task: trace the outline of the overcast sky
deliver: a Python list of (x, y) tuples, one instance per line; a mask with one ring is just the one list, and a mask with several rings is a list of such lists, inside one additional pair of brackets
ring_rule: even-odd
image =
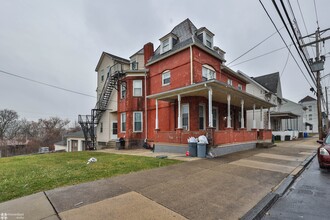
[[(197, 28), (205, 26), (215, 34), (214, 44), (226, 52), (227, 65), (232, 61), (276, 31), (258, 0), (226, 0), (202, 1), (188, 0), (169, 0), (165, 1), (147, 0), (132, 1), (126, 0), (96, 0), (0, 0), (0, 70), (45, 83), (86, 94), (96, 97), (96, 75), (95, 68), (102, 52), (105, 51), (127, 59), (147, 42), (153, 42), (156, 48), (159, 44), (159, 38), (170, 32), (175, 25), (188, 18), (195, 24)], [(89, 114), (91, 108), (95, 107), (96, 99), (91, 97), (60, 90), (12, 76), (0, 72), (0, 109), (8, 108), (17, 111), (20, 116), (32, 120), (54, 116), (76, 120), (79, 114)], [(310, 87), (292, 58), (290, 57), (285, 68), (289, 50), (284, 49), (239, 65), (234, 65), (285, 46), (277, 33), (252, 51), (228, 66), (233, 69), (242, 71), (250, 76), (257, 76), (280, 71), (283, 96), (288, 99), (297, 102), (307, 95), (314, 96), (309, 90)], [(301, 10), (306, 24), (306, 29), (296, 1), (290, 1), (300, 29), (303, 36), (314, 33), (317, 27), (314, 0), (299, 0)], [(330, 28), (330, 0), (315, 0), (317, 13), (320, 29)], [(262, 0), (278, 28), (284, 27), (270, 1)], [(329, 57), (322, 75), (330, 74), (330, 39), (322, 47), (322, 53)], [(292, 45), (291, 49), (303, 71), (308, 75)], [(287, 43), (291, 42), (284, 28), (280, 30)], [(330, 77), (326, 77), (322, 80), (323, 86), (330, 86)], [(311, 47), (309, 48), (310, 56), (314, 57)], [(330, 36), (329, 31), (322, 36)]]

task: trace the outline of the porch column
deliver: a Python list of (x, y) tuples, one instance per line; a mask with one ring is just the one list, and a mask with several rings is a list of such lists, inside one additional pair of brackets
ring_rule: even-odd
[(230, 107), (231, 95), (229, 94), (227, 94), (227, 128), (231, 128), (231, 120), (230, 111)]
[(212, 106), (212, 88), (209, 88), (208, 93), (208, 104), (209, 120), (208, 127), (213, 127), (213, 121)]
[(156, 115), (155, 124), (155, 128), (156, 130), (159, 129), (158, 118), (158, 99), (156, 99)]
[(264, 125), (263, 114), (263, 107), (261, 107), (260, 110), (260, 129), (264, 129)]
[(270, 108), (268, 108), (268, 129), (271, 130), (271, 126), (270, 113)]
[(178, 94), (178, 129), (182, 129), (181, 112), (181, 96), (182, 95)]
[(244, 101), (242, 98), (241, 103), (241, 128), (244, 128)]
[(252, 128), (255, 129), (256, 129), (256, 125), (255, 114), (255, 103), (253, 106), (253, 124)]

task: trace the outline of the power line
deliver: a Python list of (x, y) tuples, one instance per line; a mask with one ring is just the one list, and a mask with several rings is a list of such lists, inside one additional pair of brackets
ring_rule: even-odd
[[(308, 62), (308, 60), (302, 50), (301, 47), (299, 40), (296, 34), (292, 23), (290, 19), (285, 6), (283, 2), (283, 0), (280, 1), (283, 9), (284, 11), (291, 28), (292, 31), (296, 39), (299, 49), (298, 48), (296, 44), (293, 42), (295, 42), (288, 28), (280, 11), (275, 1), (276, 0), (272, 0), (273, 3), (282, 21), (287, 31), (289, 36), (294, 44), (295, 47), (301, 60), (303, 63), (306, 69), (314, 84), (316, 85), (316, 81), (315, 78), (312, 73), (311, 68), (308, 64), (308, 67), (307, 66), (305, 62), (305, 61)], [(302, 52), (303, 56), (304, 56), (305, 60), (304, 60), (300, 52)], [(308, 68), (309, 67), (309, 70)]]
[(241, 62), (233, 65), (227, 66), (230, 67), (231, 67), (239, 65), (253, 60), (259, 58), (270, 54), (286, 48), (285, 46), (280, 48), (279, 48), (266, 53), (260, 55), (247, 60)]
[(85, 96), (95, 98), (97, 97), (90, 95), (83, 93), (68, 89), (54, 85), (42, 82), (32, 79), (15, 74), (2, 70), (0, 70), (0, 74), (1, 73), (11, 76), (26, 80), (32, 82), (43, 85), (54, 88), (68, 92), (69, 92)]
[[(308, 32), (306, 24), (304, 18), (301, 8), (299, 2), (299, 0), (297, 0), (298, 7), (302, 18), (302, 20), (305, 28), (306, 34), (310, 33)], [(315, 53), (313, 49), (312, 52), (314, 57), (315, 57)], [(310, 38), (308, 38), (309, 44), (311, 42)]]
[[(288, 52), (285, 64), (283, 68), (281, 74), (281, 78), (283, 74), (288, 62), (290, 53)], [(290, 46), (291, 48), (291, 45)]]
[(297, 61), (293, 55), (291, 51), (288, 46), (283, 37), (280, 33), (272, 18), (271, 17), (268, 12), (261, 0), (259, 0), (259, 2), (262, 6), (265, 12), (275, 28), (279, 34), (283, 42), (290, 53), (295, 62), (303, 75), (306, 80), (311, 87), (313, 87), (310, 83), (306, 76), (299, 65)]
[[(264, 42), (270, 38), (278, 32), (275, 32), (269, 36), (257, 44), (247, 51), (243, 53), (243, 54), (236, 58), (232, 61), (227, 64), (228, 65), (229, 65), (242, 57), (251, 51)], [(280, 30), (285, 27), (283, 25), (283, 27), (278, 30)]]

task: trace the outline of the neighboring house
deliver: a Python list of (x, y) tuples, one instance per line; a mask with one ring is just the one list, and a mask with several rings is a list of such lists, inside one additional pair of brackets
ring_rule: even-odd
[(282, 119), (280, 124), (278, 128), (275, 129), (275, 131), (280, 131), (278, 130), (287, 131), (297, 131), (302, 132), (306, 131), (303, 118), (304, 118), (305, 113), (304, 108), (301, 104), (296, 103), (287, 99), (283, 98), (281, 108), (281, 112), (279, 112), (279, 114), (283, 114), (283, 117), (285, 114), (286, 117)]
[(0, 158), (3, 157), (8, 157), (12, 156), (21, 155), (32, 153), (30, 149), (28, 149), (28, 145), (29, 141), (27, 140), (23, 141), (19, 140), (0, 140)]
[[(215, 147), (219, 145), (233, 145), (254, 148), (258, 141), (271, 140), (271, 131), (262, 129), (262, 124), (258, 133), (256, 129), (246, 131), (246, 110), (276, 107), (272, 103), (246, 92), (246, 86), (249, 81), (243, 76), (225, 66), (224, 51), (214, 45), (214, 34), (205, 27), (197, 28), (190, 20), (186, 19), (173, 28), (171, 32), (160, 38), (159, 46), (154, 50), (153, 43), (148, 43), (128, 60), (111, 55), (112, 59), (117, 59), (121, 66), (120, 71), (112, 71), (111, 67), (104, 84), (98, 83), (98, 91), (112, 91), (98, 93), (98, 103), (90, 116), (79, 116), (79, 121), (85, 134), (90, 133), (97, 126), (97, 144), (111, 140), (108, 132), (112, 129), (107, 129), (115, 119), (114, 114), (113, 119), (106, 116), (112, 113), (117, 114), (117, 136), (125, 139), (126, 148), (142, 147), (144, 140), (155, 144), (156, 149), (169, 149), (180, 148), (183, 153), (187, 148), (181, 148), (183, 143), (187, 147), (187, 138), (193, 136), (206, 135), (210, 141), (210, 145)], [(118, 91), (116, 111), (107, 113), (112, 95)], [(264, 121), (267, 125), (270, 115), (265, 115)], [(103, 62), (101, 57), (98, 66)], [(104, 136), (100, 133), (107, 131)], [(108, 66), (104, 62), (104, 67)], [(97, 67), (97, 71), (101, 69)]]
[[(58, 142), (54, 144), (55, 150), (56, 151), (61, 151), (63, 150), (67, 152), (82, 151), (86, 150), (85, 145), (86, 147), (85, 140), (86, 142), (84, 134), (82, 130), (79, 131), (73, 132), (67, 134), (63, 136), (63, 140)], [(88, 142), (90, 142), (90, 139), (88, 139)]]
[(307, 96), (302, 99), (298, 102), (303, 106), (304, 113), (303, 120), (303, 122), (305, 126), (305, 130), (308, 132), (314, 133), (318, 133), (318, 117), (317, 104), (317, 100), (309, 96)]

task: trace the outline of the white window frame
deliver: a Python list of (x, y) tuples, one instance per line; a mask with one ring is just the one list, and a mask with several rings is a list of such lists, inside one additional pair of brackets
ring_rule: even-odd
[[(127, 92), (126, 83), (124, 82), (123, 81), (120, 85), (120, 97), (121, 99), (125, 99), (127, 94)], [(125, 91), (125, 93), (122, 92)]]
[(172, 42), (172, 37), (170, 37), (163, 39), (161, 42), (161, 54), (171, 50), (172, 48), (172, 44), (173, 40)]
[(202, 78), (203, 82), (205, 78), (207, 80), (216, 79), (216, 72), (214, 68), (208, 65), (203, 65), (202, 68)]
[(227, 83), (228, 85), (233, 86), (233, 82), (232, 79), (228, 78)]
[(238, 90), (242, 91), (243, 89), (243, 88), (242, 84), (238, 84)]
[(135, 58), (131, 60), (130, 64), (131, 70), (138, 70), (138, 63), (136, 58)]
[[(140, 97), (142, 96), (143, 92), (142, 87), (143, 89), (142, 80), (133, 80), (133, 96)], [(139, 89), (140, 89), (141, 93), (140, 91), (140, 94), (136, 94), (138, 93), (134, 90)], [(139, 84), (141, 85), (137, 85), (137, 83)]]
[(309, 113), (308, 118), (310, 121), (313, 120), (313, 116), (314, 115), (310, 114)]
[(199, 121), (201, 116), (200, 115), (200, 108), (198, 111), (198, 126), (199, 130), (205, 130), (206, 126), (206, 108), (204, 103), (200, 104), (198, 104), (200, 105), (198, 106), (203, 108), (203, 128), (200, 128), (200, 121)]
[(103, 68), (100, 72), (100, 81), (103, 82), (104, 82), (104, 70)]
[[(189, 104), (190, 103), (185, 103), (181, 105), (181, 120), (182, 128), (186, 130), (189, 130), (190, 124), (189, 122), (190, 120)], [(187, 106), (188, 111), (187, 115), (188, 113), (188, 118), (187, 123), (189, 124), (185, 125), (183, 123), (183, 117), (184, 111), (184, 107), (185, 107)]]
[[(213, 47), (213, 37), (206, 32), (204, 32), (204, 35), (205, 39), (204, 37), (205, 41), (204, 42), (205, 46), (207, 46), (207, 47), (212, 49)], [(211, 45), (208, 45), (209, 44)]]
[[(162, 86), (170, 85), (171, 73), (169, 70), (167, 70), (163, 72), (162, 75)], [(169, 82), (167, 83), (163, 82), (167, 79), (169, 79)]]
[[(143, 112), (141, 111), (134, 111), (133, 114), (133, 132), (137, 132), (135, 133), (139, 132), (143, 132)], [(141, 114), (141, 130), (136, 130), (135, 125), (135, 115), (137, 114)]]
[[(120, 128), (121, 132), (122, 133), (126, 133), (126, 112), (122, 113), (121, 114), (121, 125), (120, 123), (121, 130)], [(125, 129), (123, 129), (123, 123), (125, 123)]]

